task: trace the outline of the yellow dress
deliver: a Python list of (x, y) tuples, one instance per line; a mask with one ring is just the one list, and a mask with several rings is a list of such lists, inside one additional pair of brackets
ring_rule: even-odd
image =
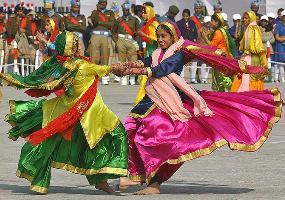
[[(262, 41), (262, 37), (261, 32), (258, 26), (256, 25), (249, 25), (240, 43), (240, 51), (244, 54), (241, 59), (246, 59), (247, 56), (250, 56), (251, 63), (246, 63), (253, 66), (262, 66), (267, 69), (268, 65), (266, 56), (266, 52), (263, 46)], [(264, 80), (265, 76), (263, 75), (250, 75), (249, 84), (249, 90), (264, 90)], [(241, 76), (236, 75), (233, 82), (231, 89), (232, 92), (237, 92), (242, 84), (242, 80)], [(256, 21), (256, 17), (254, 13), (251, 11), (247, 12), (245, 12), (249, 15), (250, 19), (250, 23), (254, 23)]]
[[(67, 62), (64, 64), (69, 66), (76, 65), (78, 66), (78, 71), (73, 81), (74, 90), (74, 94), (71, 98), (66, 95), (62, 95), (52, 99), (48, 100), (43, 103), (43, 128), (50, 122), (71, 108), (85, 92), (90, 86), (94, 81), (96, 74), (100, 77), (104, 76), (108, 74), (110, 70), (110, 66), (102, 66), (90, 63), (82, 59), (77, 59), (79, 60)], [(91, 149), (95, 147), (105, 134), (110, 132), (117, 127), (120, 122), (118, 118), (104, 103), (101, 95), (98, 90), (95, 99), (91, 107), (84, 113), (80, 119), (80, 122), (84, 132), (87, 141)]]

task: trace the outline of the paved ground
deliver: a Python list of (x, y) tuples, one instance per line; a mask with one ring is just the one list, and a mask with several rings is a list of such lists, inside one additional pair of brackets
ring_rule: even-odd
[[(6, 135), (9, 125), (3, 121), (4, 116), (8, 113), (8, 99), (24, 99), (28, 98), (21, 91), (5, 87), (0, 89), (2, 89), (4, 96), (0, 105), (0, 156), (1, 160), (0, 169), (0, 199), (51, 199), (55, 200), (78, 199), (82, 199), (86, 200), (91, 199), (168, 199), (192, 199), (231, 200), (242, 199), (246, 200), (251, 199), (269, 199), (273, 200), (285, 199), (285, 123), (284, 114), (282, 119), (275, 127), (266, 143), (258, 152), (252, 153), (247, 153), (232, 151), (225, 147), (217, 150), (212, 155), (191, 161), (187, 163), (166, 183), (162, 187), (162, 194), (150, 197), (141, 197), (133, 196), (131, 193), (142, 187), (134, 188), (126, 191), (123, 197), (110, 196), (96, 190), (88, 184), (84, 176), (76, 175), (60, 170), (53, 170), (50, 190), (48, 195), (41, 196), (33, 195), (29, 192), (29, 184), (26, 180), (17, 178), (15, 172), (21, 147), (24, 141), (20, 140), (15, 142), (8, 140)], [(137, 90), (137, 86), (126, 86), (111, 85), (99, 87), (103, 94), (105, 101), (115, 113), (117, 113), (121, 119), (126, 116), (130, 109)], [(194, 85), (200, 89), (207, 89), (210, 85)], [(285, 84), (277, 86), (285, 93)], [(267, 87), (273, 87), (273, 84), (267, 84)], [(116, 181), (111, 183), (115, 185)]]

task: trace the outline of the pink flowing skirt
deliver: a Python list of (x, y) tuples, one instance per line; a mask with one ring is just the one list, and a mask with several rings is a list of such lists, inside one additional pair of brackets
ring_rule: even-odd
[(148, 183), (155, 181), (160, 183), (169, 179), (184, 162), (209, 154), (219, 147), (227, 144), (231, 150), (252, 151), (256, 151), (266, 140), (273, 126), (281, 117), (282, 103), (279, 91), (276, 89), (271, 90), (243, 92), (238, 93), (202, 91), (201, 95), (206, 101), (208, 106), (214, 113), (214, 117), (208, 117), (204, 116), (194, 117), (193, 112), (193, 103), (189, 100), (183, 100), (185, 107), (189, 110), (193, 117), (187, 122), (173, 121), (167, 114), (156, 107), (146, 117), (127, 117), (125, 121), (125, 126), (128, 133), (130, 150), (129, 155), (129, 170), (131, 179), (137, 181), (145, 181)]

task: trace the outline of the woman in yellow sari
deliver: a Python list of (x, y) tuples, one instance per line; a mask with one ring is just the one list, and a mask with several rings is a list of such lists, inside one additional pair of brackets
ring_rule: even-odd
[[(249, 65), (258, 66), (262, 66), (266, 69), (268, 66), (266, 56), (266, 52), (263, 46), (262, 41), (262, 34), (260, 29), (256, 22), (256, 16), (254, 12), (250, 11), (244, 13), (243, 18), (244, 25), (246, 28), (245, 33), (240, 43), (240, 50), (243, 54), (241, 60), (243, 60)], [(233, 82), (231, 89), (232, 92), (239, 92), (253, 90), (264, 90), (264, 81), (265, 75), (242, 74), (243, 75), (236, 75)]]
[[(146, 57), (147, 57), (151, 56), (154, 50), (156, 50), (157, 46), (156, 28), (158, 27), (159, 23), (156, 18), (155, 16), (155, 12), (153, 8), (149, 6), (145, 6), (145, 12), (143, 13), (143, 17), (146, 22), (142, 27), (140, 32), (141, 38), (144, 43), (146, 43)], [(147, 80), (147, 76), (143, 75), (139, 76), (140, 83), (140, 87), (138, 92), (134, 103), (135, 105), (142, 100), (142, 99), (145, 95), (145, 88), (144, 90)]]

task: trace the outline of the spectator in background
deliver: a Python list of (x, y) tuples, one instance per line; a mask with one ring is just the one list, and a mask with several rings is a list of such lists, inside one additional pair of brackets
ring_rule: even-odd
[[(224, 21), (224, 19), (221, 13), (217, 13), (212, 16), (212, 24), (214, 31), (210, 38), (211, 40), (210, 46), (215, 47), (216, 47), (221, 50), (221, 54), (230, 57), (235, 57), (237, 53), (237, 49), (236, 48), (235, 43), (228, 30)], [(214, 91), (218, 91), (225, 92), (225, 91), (230, 89), (231, 80), (223, 74), (221, 73), (217, 70), (213, 70), (212, 88)]]
[(143, 6), (149, 6), (153, 8), (154, 8), (154, 4), (151, 2), (147, 2), (143, 3)]
[(135, 10), (136, 4), (131, 4), (131, 15), (134, 16), (135, 14)]
[(204, 4), (201, 0), (195, 0), (194, 3), (194, 14), (191, 18), (195, 24), (197, 29), (197, 30), (201, 28), (202, 26), (203, 21), (204, 23), (204, 18), (205, 16), (203, 14), (203, 9), (205, 5)]
[[(151, 2), (147, 2), (143, 3), (143, 6), (149, 6), (153, 8), (154, 8), (154, 4)], [(160, 15), (156, 13), (155, 15), (157, 20), (158, 19), (160, 18)]]
[(255, 13), (257, 22), (259, 21), (262, 15), (258, 13), (261, 0), (252, 0), (250, 6), (251, 4), (251, 11), (253, 11)]
[[(188, 9), (184, 9), (182, 15), (183, 18), (177, 22), (177, 25), (181, 33), (183, 38), (189, 40), (196, 42), (198, 37), (197, 30), (196, 26), (193, 20), (191, 19), (190, 14), (190, 10)], [(197, 83), (196, 76), (198, 66), (198, 62), (196, 61), (194, 61), (190, 67), (190, 79), (191, 83)], [(182, 74), (183, 76), (183, 73)]]
[(177, 25), (182, 34), (182, 37), (185, 39), (193, 41), (197, 41), (197, 37), (198, 37), (197, 33), (197, 29), (195, 24), (191, 18), (190, 15), (190, 10), (188, 9), (184, 9), (182, 13), (182, 16), (183, 18), (177, 22)]
[[(141, 28), (139, 32), (142, 41), (143, 41), (145, 49), (145, 57), (151, 57), (153, 52), (157, 49), (158, 46), (157, 41), (156, 30), (159, 25), (159, 22), (157, 21), (154, 9), (150, 6), (145, 6), (145, 12), (143, 13), (143, 17), (145, 22)], [(140, 102), (145, 95), (145, 88), (147, 80), (147, 76), (145, 75), (139, 75), (139, 77), (140, 87), (138, 92), (134, 103), (135, 105)]]
[(228, 15), (225, 13), (221, 13), (221, 14), (224, 19), (225, 25), (228, 29), (229, 28), (228, 21)]
[[(139, 21), (139, 30), (140, 28), (140, 31), (143, 26), (145, 22), (144, 17), (146, 10), (145, 12), (145, 7), (141, 5), (136, 5), (136, 6), (134, 10), (134, 15), (135, 13), (134, 17)], [(138, 54), (139, 58), (143, 58), (144, 56), (144, 48), (146, 48), (146, 43), (141, 40), (143, 39), (139, 38), (138, 40), (139, 50)]]
[(282, 16), (281, 13), (285, 10), (283, 8), (279, 8), (277, 12), (276, 24), (279, 22), (283, 21), (281, 20)]
[(144, 6), (140, 5), (136, 5), (134, 9), (134, 17), (136, 17), (140, 23), (143, 23), (143, 14), (145, 11)]
[(276, 73), (280, 72), (279, 73), (279, 78), (278, 80), (274, 79), (277, 81), (279, 80), (284, 83), (285, 81), (284, 73), (285, 53), (285, 10), (283, 10), (280, 15), (279, 20), (280, 18), (280, 22), (276, 24), (275, 33), (276, 44), (275, 51), (275, 61), (278, 62), (283, 63), (281, 64), (276, 64)]
[[(267, 45), (270, 44), (270, 50), (271, 60), (273, 60), (274, 53), (273, 48), (273, 46), (275, 42), (275, 38), (273, 32), (273, 28), (269, 23), (268, 16), (265, 15), (261, 17), (260, 23), (260, 27), (262, 34), (262, 42), (265, 50), (267, 50)], [(274, 71), (270, 71), (272, 72), (273, 80), (275, 80), (276, 75), (275, 70)], [(277, 80), (278, 78), (278, 73), (277, 75)]]
[[(268, 65), (266, 56), (266, 52), (263, 46), (262, 41), (262, 34), (260, 28), (256, 22), (256, 14), (252, 11), (248, 11), (243, 14), (243, 22), (245, 29), (244, 35), (240, 43), (240, 50), (243, 54), (240, 60), (244, 60), (248, 65), (256, 66), (260, 66), (264, 67), (264, 70), (268, 70)], [(231, 88), (231, 92), (239, 92), (255, 90), (264, 90), (264, 80), (266, 76), (265, 74), (248, 74), (242, 73), (244, 74), (236, 75)]]
[[(205, 16), (204, 18), (204, 22), (201, 28), (199, 29), (198, 30), (198, 36), (197, 43), (208, 46), (212, 42), (210, 42), (209, 38), (211, 31), (211, 17), (209, 16)], [(201, 66), (201, 83), (207, 83), (208, 81), (208, 77), (210, 69), (209, 69), (205, 63), (202, 63)]]
[(160, 22), (167, 21), (169, 20), (175, 23), (176, 23), (175, 16), (176, 18), (176, 16), (179, 12), (179, 8), (177, 6), (173, 5), (172, 4), (169, 8), (169, 9), (165, 15), (161, 17)]
[(270, 27), (271, 25), (273, 29), (274, 28), (276, 23), (276, 19), (275, 21), (276, 16), (273, 12), (269, 12), (267, 15), (268, 19), (268, 24)]
[(214, 10), (214, 14), (218, 13), (222, 13), (222, 4), (220, 0), (216, 0), (218, 1), (213, 5)]
[[(138, 32), (140, 28), (140, 26), (139, 22), (137, 18), (132, 16), (130, 12), (131, 5), (127, 2), (121, 5), (122, 8), (123, 16), (119, 17), (115, 22), (114, 27), (112, 27), (112, 30), (114, 35), (114, 39), (116, 43), (119, 59), (120, 62), (132, 61), (136, 61), (137, 59), (137, 52), (139, 49), (138, 43), (137, 43), (139, 40), (139, 36)], [(136, 81), (135, 76), (131, 75), (132, 76), (125, 76), (121, 78), (121, 84), (124, 85), (128, 85), (128, 83), (131, 85), (135, 85)]]
[[(113, 11), (105, 9), (107, 8), (107, 0), (98, 0), (97, 9), (92, 11), (91, 17), (90, 17), (93, 30), (92, 29), (91, 36), (89, 46), (89, 51), (92, 58), (92, 62), (96, 64), (104, 65), (108, 65), (109, 61), (110, 53), (110, 48), (112, 43), (111, 40), (111, 30), (113, 29), (115, 21), (115, 15)], [(109, 76), (105, 76), (103, 77), (102, 78), (102, 84), (104, 85), (108, 85), (109, 83)]]
[(62, 31), (63, 31), (65, 27), (64, 28), (64, 24), (63, 20), (62, 15), (59, 14), (55, 12), (55, 0), (43, 0), (44, 6), (44, 14), (43, 18), (45, 19), (49, 19), (50, 17), (57, 21), (59, 25), (59, 30)]
[(260, 22), (260, 26), (262, 34), (262, 42), (265, 50), (266, 48), (267, 50), (267, 43), (269, 40), (270, 44), (270, 52), (272, 56), (274, 53), (272, 46), (275, 42), (275, 40), (272, 30), (272, 26), (268, 26), (269, 22), (268, 17), (264, 15), (263, 17), (262, 15)]
[[(235, 42), (237, 49), (239, 49), (239, 45), (243, 35), (242, 30), (241, 19), (241, 15), (239, 14), (234, 14), (233, 17), (233, 21), (234, 25), (229, 29), (229, 31), (231, 35), (235, 41)], [(238, 53), (238, 57), (240, 55), (239, 51)]]
[(85, 46), (83, 41), (84, 39), (84, 37), (83, 37), (86, 30), (86, 18), (84, 15), (80, 14), (80, 1), (78, 0), (71, 0), (70, 2), (71, 6), (70, 13), (68, 13), (63, 17), (63, 21), (65, 25), (65, 29), (71, 32), (74, 32), (79, 38), (79, 51), (80, 55), (84, 56), (85, 52)]

